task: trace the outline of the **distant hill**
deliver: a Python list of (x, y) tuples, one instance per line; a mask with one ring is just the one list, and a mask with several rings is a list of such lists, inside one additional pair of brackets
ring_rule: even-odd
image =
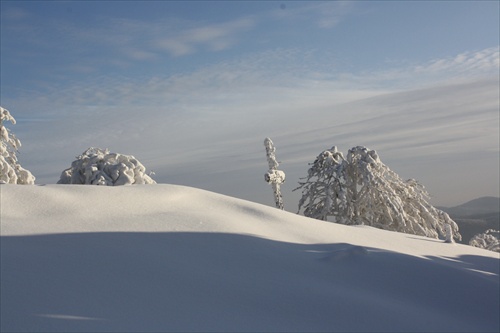
[(463, 216), (470, 216), (482, 214), (496, 213), (500, 212), (500, 197), (482, 197), (467, 202), (458, 206), (448, 208), (444, 207), (439, 208), (449, 214), (465, 217)]
[(437, 207), (450, 215), (450, 216), (458, 225), (463, 238), (462, 242), (468, 244), (469, 240), (476, 234), (481, 233), (489, 229), (500, 230), (500, 197), (482, 197), (467, 202), (458, 206), (452, 207)]

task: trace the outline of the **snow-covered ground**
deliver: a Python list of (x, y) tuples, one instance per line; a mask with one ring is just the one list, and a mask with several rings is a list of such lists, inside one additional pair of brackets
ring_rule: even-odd
[(499, 254), (464, 245), (445, 243), (439, 240), (380, 230), (363, 226), (346, 226), (310, 219), (270, 207), (193, 188), (170, 185), (145, 185), (114, 187), (71, 185), (49, 185), (41, 186), (1, 185), (1, 331), (302, 331), (463, 331), (468, 332), (499, 331)]

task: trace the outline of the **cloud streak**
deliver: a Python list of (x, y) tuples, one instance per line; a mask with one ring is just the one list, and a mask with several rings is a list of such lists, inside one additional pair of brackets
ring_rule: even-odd
[(312, 25), (324, 29), (330, 29), (335, 27), (348, 17), (348, 15), (352, 13), (355, 7), (355, 2), (349, 1), (330, 1), (326, 2), (311, 2), (304, 6), (296, 6), (293, 2), (288, 6), (281, 7), (281, 10), (277, 10), (271, 14), (271, 17), (290, 22), (295, 22), (308, 21)]
[(494, 47), (474, 52), (465, 52), (449, 58), (433, 60), (426, 64), (414, 67), (414, 73), (434, 73), (449, 72), (451, 71), (461, 73), (465, 72), (469, 73), (474, 72), (482, 73), (500, 69), (500, 47)]
[(193, 53), (201, 47), (205, 47), (212, 51), (220, 51), (226, 49), (235, 43), (236, 37), (240, 32), (245, 31), (253, 27), (255, 23), (251, 18), (243, 18), (237, 20), (228, 22), (221, 24), (208, 25), (185, 30), (171, 36), (164, 38), (158, 38), (152, 43), (159, 48), (166, 50), (171, 56), (181, 56)]

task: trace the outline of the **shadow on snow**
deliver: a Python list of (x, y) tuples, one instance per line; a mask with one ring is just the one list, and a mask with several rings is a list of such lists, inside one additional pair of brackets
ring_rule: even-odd
[(484, 257), (465, 256), (461, 258), (421, 258), (347, 244), (323, 244), (307, 245), (281, 242), (248, 235), (217, 233), (164, 233), (110, 232), (1, 237), (1, 331), (274, 331), (498, 331), (499, 287), (498, 260)]

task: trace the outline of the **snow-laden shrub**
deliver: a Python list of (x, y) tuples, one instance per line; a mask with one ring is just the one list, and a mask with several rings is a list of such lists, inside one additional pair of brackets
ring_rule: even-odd
[(21, 146), (20, 140), (3, 125), (4, 121), (9, 121), (13, 124), (17, 124), (15, 120), (8, 110), (0, 106), (0, 183), (21, 184), (34, 184), (35, 178), (31, 173), (31, 172), (21, 167), (18, 161), (17, 156), (18, 150)]
[(469, 240), (469, 245), (485, 249), (496, 252), (500, 252), (500, 231), (491, 229), (489, 229), (484, 233), (478, 234), (472, 237), (470, 241)]
[(299, 213), (302, 208), (305, 216), (323, 220), (331, 219), (335, 222), (346, 224), (363, 224), (383, 229), (425, 236), (435, 238), (447, 236), (446, 225), (449, 225), (448, 234), (456, 239), (461, 240), (457, 224), (444, 212), (430, 205), (428, 201), (429, 196), (423, 186), (413, 179), (404, 180), (382, 163), (376, 151), (360, 146), (350, 149), (346, 157), (334, 146), (329, 150), (322, 152), (310, 166), (308, 174), (295, 190), (302, 189), (302, 197), (299, 202)]
[(92, 147), (83, 152), (76, 160), (72, 162), (71, 167), (63, 171), (57, 184), (74, 184), (103, 185), (112, 186), (134, 184), (157, 184), (154, 180), (145, 173), (146, 169), (139, 161), (132, 156), (115, 153), (111, 153), (107, 150)]

